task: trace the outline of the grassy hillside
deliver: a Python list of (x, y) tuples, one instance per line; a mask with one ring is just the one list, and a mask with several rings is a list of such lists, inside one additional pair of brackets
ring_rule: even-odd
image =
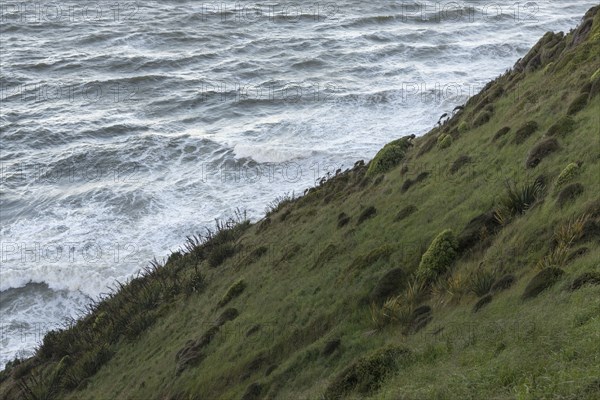
[(0, 397), (10, 399), (416, 399), (597, 399), (600, 395), (600, 57), (600, 5), (589, 11), (580, 26), (567, 35), (548, 33), (513, 69), (490, 83), (447, 123), (418, 138), (403, 137), (385, 146), (369, 164), (361, 163), (328, 179), (299, 199), (283, 199), (263, 220), (251, 225), (241, 214), (202, 237), (190, 237), (184, 249), (171, 255), (165, 266), (154, 262), (142, 275), (90, 307), (89, 314), (65, 330), (48, 334), (34, 358), (10, 364), (0, 375)]

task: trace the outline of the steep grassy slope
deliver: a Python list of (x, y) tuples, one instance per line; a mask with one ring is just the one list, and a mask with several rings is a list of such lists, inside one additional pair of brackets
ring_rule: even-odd
[(333, 177), (299, 199), (283, 201), (259, 223), (249, 224), (241, 217), (220, 225), (209, 238), (190, 238), (186, 248), (90, 308), (90, 314), (67, 330), (47, 336), (35, 357), (8, 367), (1, 375), (0, 397), (53, 399), (411, 399), (594, 399), (600, 396), (600, 38), (600, 6), (589, 11), (579, 27), (567, 35), (548, 33), (513, 69), (489, 84), (446, 124), (417, 139), (403, 138), (386, 146), (369, 165), (360, 164)]

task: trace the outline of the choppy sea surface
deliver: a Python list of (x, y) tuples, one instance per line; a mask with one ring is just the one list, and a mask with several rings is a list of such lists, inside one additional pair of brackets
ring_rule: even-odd
[(0, 76), (1, 92), (0, 209), (1, 229), (0, 306), (0, 366), (16, 356), (29, 356), (45, 332), (58, 326), (68, 317), (76, 317), (87, 302), (106, 291), (115, 280), (125, 281), (154, 257), (160, 260), (179, 247), (188, 235), (201, 232), (217, 218), (230, 217), (239, 206), (254, 220), (262, 217), (269, 202), (286, 193), (300, 194), (321, 176), (373, 156), (385, 142), (409, 134), (421, 135), (434, 126), (440, 116), (480, 90), (486, 82), (510, 68), (547, 30), (569, 31), (595, 2), (578, 1), (496, 2), (477, 1), (431, 2), (380, 1), (272, 2), (163, 0), (138, 2), (67, 1), (53, 2), (0, 2)]

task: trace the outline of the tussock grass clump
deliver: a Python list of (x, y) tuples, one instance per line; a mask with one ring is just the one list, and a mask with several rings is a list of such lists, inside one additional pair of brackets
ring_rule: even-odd
[(439, 234), (432, 242), (426, 252), (422, 256), (417, 272), (417, 276), (424, 282), (432, 282), (439, 276), (447, 271), (454, 262), (457, 256), (458, 242), (452, 230), (446, 229)]
[(549, 267), (544, 269), (534, 276), (527, 285), (521, 297), (524, 300), (533, 298), (538, 296), (540, 293), (554, 285), (562, 276), (565, 272), (561, 269), (556, 267)]
[(242, 266), (246, 266), (251, 264), (257, 261), (264, 255), (268, 252), (268, 248), (265, 246), (259, 246), (251, 251), (249, 254), (242, 259), (239, 265)]
[(503, 127), (496, 132), (492, 138), (492, 142), (494, 142), (505, 136), (511, 129), (510, 127)]
[(249, 385), (241, 399), (244, 400), (255, 400), (260, 398), (263, 389), (261, 384), (256, 382)]
[(585, 272), (574, 279), (570, 286), (571, 291), (577, 290), (586, 285), (600, 285), (600, 272)]
[(472, 158), (467, 155), (461, 155), (453, 162), (449, 170), (450, 174), (454, 174), (457, 172), (464, 166), (472, 162)]
[(568, 116), (563, 116), (555, 123), (549, 128), (546, 134), (549, 137), (564, 136), (570, 133), (574, 130), (576, 126), (576, 122), (572, 117)]
[(482, 297), (477, 301), (473, 307), (472, 312), (476, 313), (481, 309), (492, 301), (493, 297), (492, 295), (488, 293)]
[(490, 289), (491, 294), (492, 293), (497, 293), (508, 289), (516, 282), (516, 278), (513, 274), (508, 274), (503, 276), (495, 282), (494, 283)]
[(381, 259), (386, 259), (394, 252), (394, 248), (391, 246), (386, 244), (372, 250), (366, 255), (361, 255), (354, 259), (349, 269), (357, 270), (361, 270), (367, 268), (371, 266)]
[(580, 173), (581, 167), (580, 163), (569, 163), (561, 172), (558, 177), (556, 181), (556, 185), (555, 186), (557, 189), (561, 187), (566, 183), (570, 181)]
[(379, 280), (369, 295), (370, 301), (380, 305), (386, 300), (391, 297), (398, 294), (404, 287), (406, 283), (407, 276), (402, 268), (393, 268), (385, 273)]
[(501, 226), (496, 217), (494, 211), (488, 211), (477, 216), (470, 220), (469, 222), (457, 238), (458, 242), (458, 247), (457, 249), (459, 253), (463, 253), (479, 244), (483, 246), (488, 238), (490, 237), (500, 230)]
[(473, 121), (473, 127), (475, 128), (483, 125), (490, 121), (492, 115), (491, 112), (487, 111), (488, 110), (483, 110), (477, 115)]
[(495, 213), (497, 220), (504, 226), (512, 217), (523, 214), (529, 209), (542, 197), (544, 190), (544, 186), (539, 179), (532, 182), (527, 182), (521, 185), (513, 184), (507, 181), (505, 185), (506, 189), (505, 195), (499, 199), (499, 204), (496, 208)]
[(242, 278), (230, 286), (218, 304), (220, 308), (225, 305), (235, 298), (242, 294), (246, 287), (246, 284)]
[(557, 205), (561, 208), (567, 204), (571, 202), (581, 195), (584, 191), (584, 186), (580, 183), (573, 183), (564, 187), (559, 193), (557, 199)]
[(319, 255), (315, 261), (314, 266), (313, 264), (312, 269), (317, 268), (321, 268), (325, 266), (336, 255), (338, 251), (337, 247), (333, 244), (330, 243)]
[(377, 214), (377, 210), (374, 206), (370, 206), (366, 208), (360, 213), (360, 214), (357, 221), (357, 224), (360, 224), (369, 219), (373, 217)]
[(411, 351), (402, 347), (391, 347), (381, 349), (366, 357), (360, 358), (347, 367), (336, 376), (327, 388), (324, 394), (324, 399), (331, 400), (345, 399), (352, 393), (356, 393), (362, 395), (369, 395), (378, 389), (386, 378), (399, 367), (401, 360), (410, 358)]
[(369, 164), (367, 172), (367, 176), (372, 176), (386, 172), (398, 165), (403, 160), (407, 150), (412, 146), (411, 140), (415, 137), (413, 136), (408, 136), (394, 141), (387, 144), (380, 150)]
[(345, 213), (343, 212), (338, 215), (338, 219), (337, 226), (339, 228), (341, 228), (345, 226), (350, 222), (350, 217)]
[(546, 157), (559, 149), (558, 141), (554, 138), (549, 138), (539, 142), (531, 149), (529, 153), (525, 164), (527, 168), (534, 168)]
[(524, 124), (515, 132), (514, 143), (517, 144), (521, 144), (526, 141), (529, 137), (539, 129), (538, 123), (534, 121), (529, 121)]
[(458, 127), (458, 129), (459, 133), (463, 133), (469, 130), (470, 129), (469, 126), (466, 121), (461, 121), (461, 122)]
[(325, 343), (325, 344), (322, 351), (322, 355), (324, 356), (328, 356), (335, 352), (340, 346), (342, 341), (338, 338), (334, 338), (329, 340)]
[(425, 171), (419, 174), (414, 180), (409, 178), (405, 180), (401, 187), (401, 192), (405, 193), (409, 189), (415, 184), (425, 180), (430, 174), (429, 172)]
[(401, 221), (417, 211), (417, 207), (413, 205), (408, 205), (401, 209), (396, 215), (394, 219), (395, 223)]
[(233, 308), (227, 308), (220, 314), (215, 324), (216, 324), (217, 327), (220, 327), (225, 324), (225, 323), (233, 320), (239, 316), (239, 313), (237, 309)]
[(572, 116), (578, 113), (582, 110), (584, 109), (588, 102), (589, 94), (589, 93), (585, 92), (587, 93), (582, 93), (577, 96), (571, 103), (568, 108), (567, 113), (568, 116)]

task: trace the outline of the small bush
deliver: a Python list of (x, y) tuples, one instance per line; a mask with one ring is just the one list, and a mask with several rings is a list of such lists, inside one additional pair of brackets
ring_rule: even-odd
[(357, 393), (364, 396), (372, 393), (378, 389), (389, 374), (398, 368), (400, 358), (407, 358), (411, 355), (408, 349), (397, 347), (391, 348), (383, 348), (366, 357), (360, 358), (347, 367), (340, 373), (336, 376), (326, 389), (324, 396), (325, 400), (332, 400), (345, 399), (352, 393)]
[(554, 285), (561, 277), (565, 273), (562, 269), (554, 267), (550, 267), (544, 269), (534, 276), (527, 285), (521, 297), (524, 300), (536, 297), (542, 292), (548, 288)]
[(223, 297), (218, 304), (220, 308), (225, 305), (235, 298), (239, 296), (244, 291), (246, 287), (246, 283), (241, 279), (233, 284), (227, 291)]
[(469, 130), (469, 127), (466, 121), (463, 121), (459, 124), (458, 129), (461, 134)]
[(587, 104), (589, 95), (589, 93), (582, 93), (576, 97), (569, 106), (567, 113), (568, 116), (572, 116), (583, 110)]
[(538, 130), (539, 126), (536, 121), (528, 121), (518, 129), (515, 133), (514, 144), (521, 144), (535, 132)]
[(452, 136), (448, 135), (449, 134), (444, 134), (439, 137), (437, 141), (437, 144), (440, 149), (445, 149), (451, 146), (451, 145), (453, 141)]
[(574, 291), (579, 289), (585, 285), (600, 285), (600, 272), (587, 272), (580, 275), (572, 282), (570, 286), (570, 290)]
[(548, 138), (536, 144), (530, 151), (525, 164), (527, 168), (533, 168), (537, 166), (543, 159), (552, 153), (559, 149), (558, 141), (554, 138)]
[(491, 294), (486, 294), (477, 301), (472, 310), (473, 313), (476, 313), (482, 308), (491, 302), (493, 298)]
[(570, 133), (574, 130), (576, 125), (575, 121), (572, 117), (568, 116), (563, 116), (554, 124), (547, 130), (546, 136), (553, 137), (566, 135)]
[(417, 271), (418, 277), (425, 282), (430, 282), (434, 280), (440, 275), (446, 272), (456, 259), (457, 254), (458, 242), (451, 229), (448, 229), (441, 232), (432, 242), (427, 250), (423, 255)]
[(213, 268), (217, 267), (223, 263), (226, 259), (233, 256), (235, 252), (235, 248), (233, 244), (229, 243), (223, 243), (215, 246), (210, 252), (208, 256), (208, 262), (209, 266)]
[(459, 171), (463, 166), (468, 164), (472, 162), (472, 158), (467, 155), (461, 155), (453, 162), (449, 170), (450, 173), (453, 174)]
[(511, 274), (507, 274), (502, 277), (495, 282), (492, 286), (490, 290), (491, 293), (497, 293), (508, 289), (513, 285), (516, 280), (515, 276)]
[(556, 182), (556, 188), (560, 188), (566, 183), (570, 181), (580, 173), (581, 168), (579, 163), (569, 163), (563, 170), (559, 175)]
[(578, 197), (584, 192), (584, 186), (580, 183), (573, 183), (568, 185), (561, 190), (558, 195), (557, 200), (557, 205), (561, 208)]
[(509, 127), (504, 127), (502, 128), (496, 132), (492, 138), (492, 142), (494, 142), (503, 137), (512, 129)]
[(374, 206), (369, 206), (362, 211), (358, 218), (357, 223), (358, 224), (360, 224), (369, 219), (375, 216), (377, 212)]
[(404, 287), (406, 282), (407, 276), (403, 269), (399, 268), (394, 268), (385, 273), (379, 280), (369, 295), (370, 301), (380, 305), (386, 300), (391, 297), (398, 294)]
[(473, 122), (473, 127), (478, 127), (483, 125), (487, 123), (491, 118), (491, 113), (485, 110), (484, 110), (477, 115)]
[(369, 163), (369, 167), (367, 171), (367, 176), (371, 176), (386, 172), (399, 164), (403, 159), (408, 148), (412, 145), (408, 137), (402, 138), (387, 144), (377, 153), (373, 160)]
[(412, 214), (417, 211), (417, 207), (413, 205), (408, 205), (400, 210), (396, 215), (394, 219), (395, 222), (398, 222), (406, 218)]

